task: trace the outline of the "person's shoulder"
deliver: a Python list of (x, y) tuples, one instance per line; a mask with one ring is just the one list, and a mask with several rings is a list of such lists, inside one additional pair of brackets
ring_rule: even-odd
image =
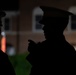
[(36, 43), (42, 45), (47, 43), (47, 41), (45, 40), (41, 42)]
[(7, 58), (9, 56), (1, 50), (0, 51), (0, 59), (3, 58)]
[(41, 41), (43, 42), (39, 42), (38, 41), (37, 46), (43, 46), (45, 43), (45, 41)]
[(38, 48), (36, 49), (42, 49), (43, 48), (44, 49), (48, 44), (46, 40), (40, 42), (38, 42), (36, 47)]
[(8, 55), (2, 51), (3, 50), (0, 50), (0, 54), (1, 54)]

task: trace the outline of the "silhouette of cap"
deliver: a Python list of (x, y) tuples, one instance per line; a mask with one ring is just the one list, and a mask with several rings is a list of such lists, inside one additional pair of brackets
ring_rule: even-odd
[(62, 30), (63, 31), (67, 25), (69, 21), (69, 15), (74, 15), (74, 14), (65, 10), (63, 10), (58, 8), (45, 6), (40, 6), (40, 7), (43, 11), (43, 16), (41, 20), (38, 22), (41, 23), (43, 25), (48, 26), (48, 28)]
[(44, 6), (40, 6), (40, 7), (43, 11), (44, 12), (43, 16), (48, 17), (65, 17), (70, 15), (74, 15), (74, 14), (68, 11), (57, 8), (53, 7)]
[(4, 17), (6, 14), (4, 11), (0, 11), (0, 18)]

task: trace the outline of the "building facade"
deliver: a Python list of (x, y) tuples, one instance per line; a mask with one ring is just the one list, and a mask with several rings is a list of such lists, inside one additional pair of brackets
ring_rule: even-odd
[[(10, 26), (9, 31), (6, 27), (7, 30), (5, 31), (6, 33), (7, 43), (12, 44), (17, 52), (18, 53), (22, 53), (27, 52), (28, 48), (28, 39), (31, 39), (35, 41), (36, 42), (45, 40), (43, 33), (40, 26), (37, 22), (41, 16), (43, 12), (42, 12), (38, 6), (43, 5), (48, 6), (55, 7), (69, 11), (74, 12), (72, 13), (76, 14), (76, 0), (66, 0), (68, 1), (64, 0), (19, 0), (19, 11), (15, 12), (11, 12), (10, 22)], [(71, 16), (73, 17), (69, 17), (69, 22), (67, 27), (64, 32), (65, 37), (67, 41), (75, 47), (76, 45), (76, 16)], [(6, 20), (8, 21), (7, 17)]]

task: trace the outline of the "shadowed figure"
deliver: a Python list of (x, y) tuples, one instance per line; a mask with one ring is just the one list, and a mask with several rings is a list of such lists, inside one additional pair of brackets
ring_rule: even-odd
[(40, 7), (43, 11), (44, 13), (42, 18), (40, 22), (43, 26), (44, 35), (46, 39), (47, 40), (45, 40), (41, 42), (35, 43), (34, 41), (30, 40), (29, 41), (28, 51), (31, 53), (27, 56), (27, 60), (31, 63), (32, 67), (30, 75), (52, 75), (59, 74), (57, 75), (68, 74), (66, 75), (70, 74), (73, 75), (76, 71), (76, 53), (74, 47), (67, 42), (63, 34), (63, 32), (67, 25), (69, 21), (69, 15), (73, 15), (73, 14), (67, 11), (56, 8), (43, 6), (40, 6)]
[[(7, 54), (5, 53), (0, 49), (0, 75), (16, 75), (14, 69), (9, 59)], [(0, 10), (0, 36), (1, 36), (1, 27), (2, 27), (2, 21), (1, 21), (2, 17), (4, 17), (6, 15), (4, 11)], [(1, 43), (1, 39), (0, 39), (0, 43)], [(0, 46), (0, 48), (2, 47)], [(0, 44), (1, 45), (1, 44)]]

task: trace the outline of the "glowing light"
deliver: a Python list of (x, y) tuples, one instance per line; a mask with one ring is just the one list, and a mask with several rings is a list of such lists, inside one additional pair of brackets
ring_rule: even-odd
[(2, 32), (2, 36), (1, 43), (1, 50), (4, 52), (6, 52), (6, 39), (5, 34), (6, 33)]

